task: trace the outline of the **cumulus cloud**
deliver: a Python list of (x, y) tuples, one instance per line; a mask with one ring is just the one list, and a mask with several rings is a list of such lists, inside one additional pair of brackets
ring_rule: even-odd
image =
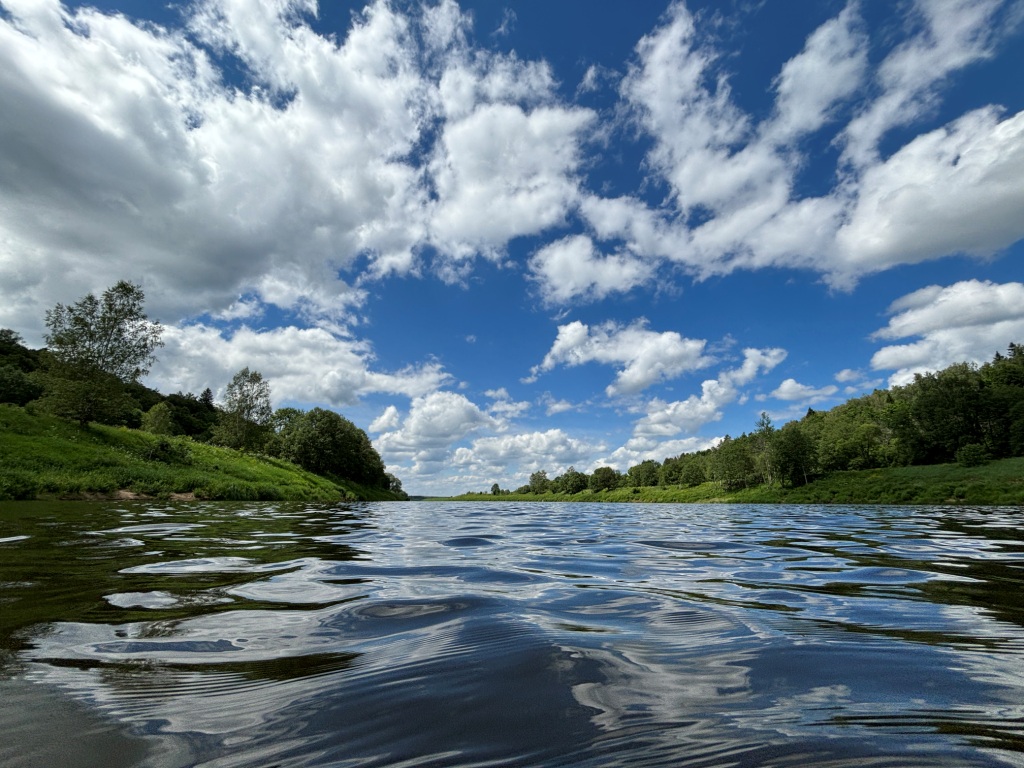
[(394, 430), (399, 426), (401, 419), (400, 414), (396, 406), (390, 404), (370, 425), (370, 431), (377, 433)]
[[(188, 34), (88, 8), (67, 9), (56, 0), (10, 2), (0, 22), (0, 155), (8, 181), (0, 190), (0, 280), (21, 298), (31, 289), (34, 301), (8, 301), (3, 321), (30, 331), (43, 306), (130, 277), (162, 286), (150, 303), (157, 314), (174, 319), (229, 310), (240, 294), (319, 318), (345, 319), (366, 297), (338, 276), (366, 255), (369, 277), (420, 270), (419, 253), (426, 244), (438, 249), (441, 274), (451, 274), (448, 261), (500, 253), (510, 238), (536, 233), (563, 221), (576, 200), (581, 138), (596, 116), (589, 110), (555, 104), (553, 78), (546, 64), (473, 49), (467, 39), (468, 19), (452, 0), (406, 14), (379, 0), (357, 15), (342, 41), (318, 35), (308, 24), (316, 4), (294, 0), (271, 4), (247, 0), (203, 0), (185, 11)], [(241, 63), (247, 86), (235, 85), (219, 67), (224, 55)]]
[(513, 419), (521, 415), (529, 410), (531, 406), (530, 402), (520, 401), (514, 401), (508, 391), (504, 388), (500, 388), (496, 390), (489, 390), (484, 393), (487, 397), (491, 398), (492, 402), (488, 408), (488, 412), (503, 420)]
[(476, 254), (495, 255), (514, 237), (537, 233), (563, 221), (578, 195), (578, 183), (573, 177), (578, 165), (580, 135), (594, 118), (587, 110), (540, 107), (528, 113), (516, 105), (497, 104), (480, 107), (465, 118), (447, 125), (431, 171), (440, 199), (431, 216), (432, 242), (451, 258), (463, 258)]
[(253, 367), (256, 359), (261, 373), (270, 382), (274, 401), (347, 406), (370, 394), (395, 394), (415, 398), (437, 389), (449, 381), (451, 377), (435, 362), (390, 373), (372, 370), (373, 352), (367, 343), (333, 334), (324, 329), (287, 327), (261, 331), (243, 327), (231, 334), (207, 325), (166, 326), (163, 337), (165, 344), (150, 375), (150, 383), (165, 392), (183, 391), (197, 393), (208, 387), (216, 392), (224, 388), (235, 373), (245, 367)]
[(453, 460), (457, 464), (467, 468), (483, 477), (501, 472), (503, 477), (516, 478), (543, 469), (553, 477), (571, 465), (581, 465), (590, 460), (596, 450), (600, 450), (602, 446), (571, 437), (560, 429), (552, 429), (544, 431), (477, 438), (470, 447), (463, 447), (456, 451)]
[(798, 401), (810, 404), (825, 400), (832, 396), (838, 391), (838, 387), (830, 384), (820, 388), (798, 383), (794, 378), (787, 378), (775, 390), (771, 392), (770, 397), (781, 400), (793, 402)]
[[(722, 58), (683, 3), (675, 3), (666, 21), (637, 44), (637, 62), (623, 82), (621, 92), (639, 127), (655, 142), (646, 159), (651, 170), (671, 191), (670, 205), (660, 210), (628, 197), (611, 200), (584, 197), (580, 212), (599, 240), (622, 241), (634, 259), (674, 260), (700, 279), (747, 268), (794, 267), (822, 272), (832, 286), (850, 290), (861, 276), (896, 266), (962, 253), (988, 256), (1024, 238), (1019, 215), (1023, 193), (1020, 115), (1003, 119), (997, 106), (975, 110), (908, 143), (888, 158), (879, 154), (878, 144), (893, 129), (923, 120), (935, 111), (943, 85), (951, 74), (987, 58), (1013, 28), (1011, 4), (998, 0), (915, 3), (906, 17), (906, 40), (888, 53), (873, 79), (868, 77), (867, 52), (872, 46), (855, 2), (810, 34), (802, 51), (784, 64), (774, 83), (776, 98), (772, 114), (759, 123), (736, 105)], [(809, 135), (827, 136), (844, 148), (832, 189), (817, 197), (799, 197), (795, 180), (807, 161), (800, 142)]]
[(1024, 111), (1001, 121), (997, 109), (987, 108), (967, 114), (950, 125), (914, 139), (889, 158), (865, 171), (850, 219), (838, 232), (837, 240), (842, 262), (836, 269), (861, 274), (905, 263), (913, 263), (951, 253), (991, 255), (1024, 237), (1024, 218), (1018, 214), (1024, 207)]
[(576, 234), (542, 247), (531, 259), (529, 265), (534, 280), (539, 285), (542, 296), (547, 304), (567, 304), (576, 300), (597, 300), (614, 293), (625, 293), (650, 280), (654, 274), (654, 264), (626, 254), (600, 255), (590, 237)]
[(571, 367), (593, 362), (622, 366), (617, 373), (615, 381), (605, 389), (609, 396), (635, 394), (660, 381), (672, 380), (686, 372), (697, 370), (710, 364), (712, 359), (704, 355), (706, 341), (685, 338), (673, 331), (659, 333), (647, 329), (645, 320), (641, 319), (628, 326), (622, 326), (612, 321), (593, 327), (578, 321), (559, 326), (557, 338), (542, 362), (530, 371), (533, 378), (562, 364)]
[(497, 421), (463, 395), (447, 391), (436, 391), (413, 399), (408, 413), (398, 426), (379, 435), (374, 444), (387, 464), (407, 464), (414, 475), (427, 475), (438, 470), (450, 458), (458, 443), (468, 435), (480, 429), (497, 427)]
[(886, 346), (878, 350), (872, 358), (871, 365), (874, 370), (895, 370), (888, 380), (892, 386), (911, 382), (915, 373), (940, 370), (960, 361), (981, 363), (991, 359), (996, 352), (1004, 352), (1010, 343), (1019, 342), (1024, 336), (1024, 284), (1018, 282), (999, 284), (988, 281), (968, 280), (944, 287), (934, 285), (923, 288), (894, 301), (888, 310), (891, 316), (888, 325), (872, 334), (875, 339), (899, 339), (919, 337), (914, 341)]
[(742, 387), (750, 383), (760, 374), (772, 370), (786, 358), (786, 351), (778, 348), (762, 349), (744, 349), (744, 360), (739, 367), (722, 371), (715, 379), (708, 379), (701, 384), (701, 395), (692, 395), (685, 400), (669, 402), (656, 398), (648, 402), (646, 415), (634, 424), (634, 440), (653, 440), (670, 438), (682, 433), (694, 433), (707, 424), (721, 419), (724, 407), (740, 399)]
[[(367, 280), (433, 268), (446, 280), (465, 281), (476, 255), (503, 261), (510, 241), (579, 222), (590, 229), (536, 247), (528, 272), (550, 304), (599, 299), (646, 285), (663, 262), (674, 262), (698, 277), (776, 266), (821, 270), (835, 286), (850, 287), (864, 274), (956, 253), (990, 255), (1024, 237), (1018, 212), (1024, 198), (1022, 113), (1005, 117), (995, 106), (972, 111), (909, 142), (887, 158), (877, 152), (881, 138), (931, 116), (950, 75), (991, 56), (1010, 31), (1014, 4), (999, 0), (922, 0), (908, 7), (903, 41), (887, 52), (873, 79), (866, 74), (866, 51), (887, 42), (868, 39), (855, 1), (813, 31), (773, 79), (775, 106), (760, 123), (738, 106), (731, 91), (726, 58), (681, 1), (640, 43), (619, 91), (624, 109), (651, 142), (645, 169), (671, 193), (664, 206), (652, 207), (637, 193), (606, 199), (586, 189), (588, 137), (602, 127), (599, 113), (565, 101), (549, 64), (473, 45), (471, 17), (452, 0), (417, 9), (376, 0), (359, 13), (342, 39), (321, 36), (309, 25), (317, 5), (307, 1), (203, 0), (182, 11), (187, 30), (167, 29), (85, 7), (69, 9), (56, 0), (10, 0), (0, 21), (0, 156), (6, 182), (0, 189), (0, 279), (9, 293), (0, 321), (35, 336), (42, 308), (125, 277), (160, 286), (150, 305), (164, 321), (240, 310), (239, 295), (299, 313), (310, 321), (348, 322), (365, 302)], [(813, 134), (838, 141), (844, 152), (834, 187), (817, 197), (799, 197), (794, 182), (807, 160), (800, 141)], [(594, 66), (581, 83), (584, 92), (609, 73)], [(240, 63), (240, 79), (222, 67), (225, 58)]]

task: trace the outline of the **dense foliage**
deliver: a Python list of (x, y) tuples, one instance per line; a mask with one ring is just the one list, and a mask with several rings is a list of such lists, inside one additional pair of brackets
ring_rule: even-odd
[[(138, 286), (122, 281), (98, 297), (89, 295), (70, 306), (59, 304), (46, 314), (48, 348), (39, 351), (26, 348), (17, 332), (0, 328), (0, 403), (27, 408), (32, 414), (49, 414), (77, 422), (82, 429), (91, 424), (128, 427), (166, 438), (182, 438), (287, 460), (310, 472), (403, 496), (400, 481), (388, 472), (365, 432), (343, 417), (320, 407), (305, 413), (288, 407), (273, 413), (270, 402), (270, 384), (258, 371), (242, 368), (226, 386), (224, 402), (217, 404), (209, 386), (198, 396), (191, 393), (161, 394), (139, 382), (155, 360), (154, 352), (160, 345), (161, 324), (149, 320), (143, 311), (144, 294)], [(177, 445), (165, 439), (160, 445)]]
[(98, 297), (91, 293), (69, 307), (60, 303), (46, 313), (47, 353), (42, 359), (44, 375), (41, 405), (54, 414), (75, 420), (84, 425), (91, 421), (112, 422), (120, 419), (131, 410), (131, 402), (125, 389), (126, 384), (137, 383), (155, 361), (154, 351), (161, 345), (162, 326), (148, 318), (143, 310), (144, 294), (140, 286), (121, 280)]
[[(828, 411), (809, 410), (803, 418), (778, 427), (763, 413), (751, 432), (735, 437), (726, 436), (714, 449), (667, 458), (662, 462), (646, 460), (622, 473), (611, 467), (597, 467), (589, 477), (571, 467), (564, 474), (549, 478), (546, 470), (535, 472), (528, 483), (514, 493), (573, 495), (587, 490), (608, 492), (621, 488), (639, 489), (660, 486), (694, 487), (711, 482), (727, 493), (757, 486), (797, 488), (815, 479), (843, 471), (931, 465), (955, 462), (964, 467), (978, 467), (992, 460), (1024, 456), (1024, 345), (1010, 344), (1007, 355), (997, 354), (992, 361), (980, 366), (962, 362), (935, 373), (916, 374), (912, 382), (850, 400)], [(491, 495), (506, 494), (496, 482), (491, 489)]]

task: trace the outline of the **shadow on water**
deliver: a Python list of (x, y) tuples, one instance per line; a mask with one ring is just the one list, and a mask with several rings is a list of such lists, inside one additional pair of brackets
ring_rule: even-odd
[[(7, 737), (0, 766), (46, 764), (64, 749), (53, 718), (82, 745), (72, 765), (393, 766), (574, 765), (807, 766), (1024, 765), (1024, 604), (1020, 599), (1024, 553), (1018, 510), (942, 508), (455, 504), (135, 504), (0, 504), (0, 693), (19, 705), (0, 720)], [(53, 712), (47, 723), (24, 712)]]

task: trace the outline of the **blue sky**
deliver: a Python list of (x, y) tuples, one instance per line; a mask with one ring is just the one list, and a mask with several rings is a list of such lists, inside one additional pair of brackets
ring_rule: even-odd
[(244, 365), (264, 373), (277, 406), (332, 407), (367, 430), (390, 469), (414, 495), (519, 486), (532, 472), (630, 465), (712, 446), (725, 435), (749, 431), (762, 410), (779, 423), (962, 360), (984, 361), (1024, 336), (1024, 43), (1024, 2), (967, 0), (618, 3), (594, 1), (316, 3), (311, 0), (209, 0), (160, 6), (147, 2), (60, 3), (55, 0), (0, 0), (0, 323), (41, 346), (45, 309), (128, 278), (144, 285), (150, 315), (164, 323), (166, 344), (147, 383), (163, 391), (220, 391)]

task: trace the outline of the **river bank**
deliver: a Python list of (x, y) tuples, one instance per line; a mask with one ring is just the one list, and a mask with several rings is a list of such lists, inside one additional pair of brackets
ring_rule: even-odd
[(8, 405), (0, 405), (0, 500), (65, 499), (139, 499), (269, 501), (381, 501), (398, 499), (397, 494), (378, 488), (370, 488), (343, 479), (312, 474), (287, 461), (197, 442), (185, 437), (160, 436), (137, 430), (93, 424), (85, 426)]
[(685, 503), (852, 504), (951, 504), (980, 506), (997, 505), (1024, 505), (1024, 457), (989, 462), (983, 466), (965, 467), (955, 464), (904, 467), (838, 472), (798, 487), (768, 486), (764, 485), (727, 491), (719, 483), (707, 482), (693, 487), (677, 486), (624, 487), (599, 491), (585, 490), (579, 493), (507, 494), (466, 493), (451, 498), (460, 501), (484, 501), (503, 500), (526, 501)]

